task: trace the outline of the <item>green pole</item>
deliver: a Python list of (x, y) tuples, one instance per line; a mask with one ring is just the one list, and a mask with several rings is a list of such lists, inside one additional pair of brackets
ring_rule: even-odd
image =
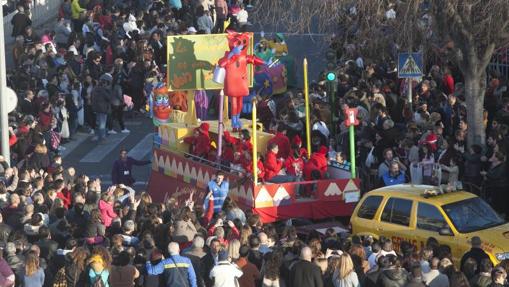
[(332, 134), (334, 138), (334, 139), (336, 143), (336, 134), (334, 120), (334, 114), (335, 106), (334, 102), (335, 100), (334, 93), (333, 82), (330, 82), (329, 85), (330, 88), (328, 89), (330, 102), (331, 112), (330, 124), (332, 128)]
[(349, 142), (350, 150), (351, 170), (351, 178), (354, 179), (356, 178), (356, 166), (355, 139), (355, 128), (353, 124), (352, 123), (349, 127)]

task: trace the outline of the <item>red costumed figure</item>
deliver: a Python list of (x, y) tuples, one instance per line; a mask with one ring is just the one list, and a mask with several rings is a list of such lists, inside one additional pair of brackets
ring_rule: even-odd
[(242, 110), (242, 105), (243, 97), (249, 96), (249, 82), (247, 64), (261, 65), (265, 63), (263, 60), (255, 56), (247, 54), (249, 45), (250, 35), (247, 33), (228, 32), (227, 37), (230, 51), (225, 52), (225, 56), (219, 60), (218, 65), (225, 69), (224, 92), (231, 100), (231, 114), (232, 126), (234, 131), (240, 131), (241, 125), (240, 118), (240, 114)]
[(190, 151), (193, 155), (207, 159), (208, 158), (208, 154), (210, 150), (209, 123), (202, 123), (199, 128), (195, 129), (195, 134), (192, 136), (184, 138), (184, 142), (191, 145), (191, 149)]
[(301, 158), (306, 159), (307, 159), (308, 153), (307, 154), (307, 149), (302, 147), (302, 141), (299, 135), (295, 135), (292, 140), (292, 152), (297, 152)]

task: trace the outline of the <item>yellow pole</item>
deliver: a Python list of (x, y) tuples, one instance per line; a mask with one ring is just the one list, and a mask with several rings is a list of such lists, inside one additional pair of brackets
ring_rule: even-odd
[(258, 169), (257, 162), (258, 162), (257, 155), (257, 118), (256, 97), (254, 97), (252, 101), (252, 135), (251, 140), (252, 138), (252, 143), (253, 149), (252, 147), (253, 175), (253, 179), (254, 185), (257, 185), (258, 180), (257, 175), (257, 167)]
[[(228, 103), (229, 103), (227, 95), (224, 96), (223, 107), (223, 123), (225, 127), (230, 124), (229, 114)], [(221, 89), (221, 93), (224, 93), (223, 89), (222, 91)]]
[(307, 60), (305, 57), (303, 61), (304, 79), (304, 89), (305, 105), (306, 127), (306, 142), (307, 146), (308, 158), (310, 157), (311, 153), (311, 141), (310, 120), (309, 101), (308, 80), (308, 65)]
[(188, 110), (185, 117), (185, 123), (189, 125), (195, 125), (199, 122), (197, 122), (197, 118), (195, 106), (195, 99), (194, 101), (195, 95), (194, 90), (188, 90), (184, 91), (181, 91), (186, 94), (188, 109)]

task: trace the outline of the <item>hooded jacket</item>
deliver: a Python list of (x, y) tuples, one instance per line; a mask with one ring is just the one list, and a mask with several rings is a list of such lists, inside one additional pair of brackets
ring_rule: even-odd
[(406, 271), (402, 268), (391, 268), (385, 270), (381, 272), (378, 279), (377, 286), (384, 287), (403, 287), (407, 283), (408, 275)]
[(92, 109), (95, 113), (99, 113), (110, 114), (111, 112), (111, 88), (103, 86), (98, 86), (93, 89), (91, 97), (92, 97)]
[(99, 210), (101, 214), (101, 218), (103, 222), (105, 227), (107, 227), (111, 226), (113, 219), (117, 217), (117, 215), (114, 211), (113, 208), (113, 204), (108, 203), (100, 199), (99, 204)]

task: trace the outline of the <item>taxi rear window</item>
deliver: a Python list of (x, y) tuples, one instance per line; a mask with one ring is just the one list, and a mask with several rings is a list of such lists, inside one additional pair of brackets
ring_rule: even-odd
[(383, 197), (381, 196), (374, 195), (372, 196), (368, 196), (364, 201), (358, 211), (357, 216), (360, 218), (369, 219), (373, 219), (382, 201)]

